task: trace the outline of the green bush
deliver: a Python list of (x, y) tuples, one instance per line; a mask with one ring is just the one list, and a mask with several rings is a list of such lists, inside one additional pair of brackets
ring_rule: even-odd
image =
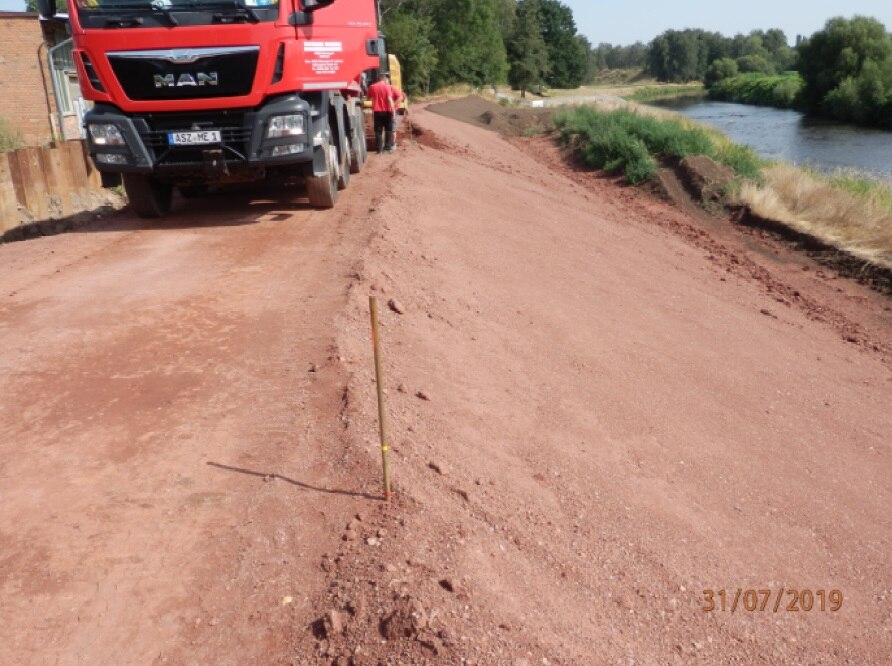
[(25, 144), (20, 133), (12, 128), (4, 118), (0, 117), (0, 152), (7, 152), (21, 147)]
[(712, 88), (719, 82), (725, 79), (735, 76), (739, 73), (737, 62), (728, 57), (715, 60), (707, 69), (703, 84), (708, 88)]
[(719, 81), (710, 88), (709, 95), (713, 99), (757, 105), (787, 108), (792, 108), (798, 104), (799, 96), (803, 86), (803, 81), (797, 72), (786, 72), (779, 75), (768, 75), (756, 73), (739, 74)]
[(591, 107), (579, 107), (556, 114), (554, 121), (563, 144), (575, 147), (589, 166), (611, 172), (621, 172), (628, 183), (636, 184), (652, 178), (657, 172), (658, 159), (672, 159), (678, 161), (689, 155), (706, 155), (730, 167), (742, 178), (758, 180), (760, 176), (761, 161), (750, 149), (730, 143), (723, 136), (675, 119), (663, 120), (625, 110), (603, 112)]
[(770, 74), (774, 74), (774, 69), (767, 59), (759, 55), (747, 55), (737, 58), (736, 63), (740, 73), (749, 73)]
[(773, 91), (773, 95), (776, 106), (783, 108), (791, 108), (795, 105), (799, 91), (801, 90), (802, 84), (791, 77), (787, 77), (776, 84)]

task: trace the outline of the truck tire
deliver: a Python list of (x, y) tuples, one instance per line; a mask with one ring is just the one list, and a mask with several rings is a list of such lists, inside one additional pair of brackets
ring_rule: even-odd
[(361, 112), (354, 120), (351, 141), (351, 155), (350, 172), (357, 175), (362, 169), (366, 161), (367, 153), (366, 139), (362, 122)]
[(351, 152), (347, 145), (342, 148), (337, 150), (337, 155), (339, 160), (338, 177), (338, 182), (337, 186), (339, 190), (345, 190), (349, 185), (352, 168)]
[(155, 218), (164, 216), (170, 211), (172, 200), (173, 186), (167, 183), (163, 183), (152, 177), (142, 174), (134, 174), (128, 173), (123, 175), (123, 183), (130, 205), (138, 216), (145, 218)]
[(306, 188), (310, 205), (317, 208), (328, 209), (333, 208), (337, 200), (338, 192), (338, 157), (336, 147), (326, 138), (320, 147), (325, 157), (326, 173), (319, 176), (311, 174), (306, 177)]

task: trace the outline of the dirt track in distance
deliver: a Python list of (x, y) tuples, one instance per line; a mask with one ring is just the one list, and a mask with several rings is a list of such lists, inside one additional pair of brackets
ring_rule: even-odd
[[(420, 109), (412, 113), (419, 139), (369, 163), (331, 213), (234, 194), (181, 204), (172, 220), (148, 226), (126, 217), (78, 233), (0, 246), (0, 497), (0, 585), (4, 599), (0, 664), (508, 664), (883, 664), (892, 650), (892, 442), (892, 313), (890, 301), (779, 247), (631, 188), (566, 167), (548, 139), (512, 139)], [(839, 611), (702, 612), (704, 589), (841, 590), (845, 601)], [(368, 293), (380, 297), (396, 501), (388, 508), (379, 501), (376, 411), (367, 318)]]

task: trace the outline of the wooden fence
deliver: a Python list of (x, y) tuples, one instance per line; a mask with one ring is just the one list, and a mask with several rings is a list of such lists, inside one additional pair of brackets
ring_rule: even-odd
[(23, 224), (63, 218), (94, 208), (95, 194), (101, 191), (101, 177), (88, 158), (83, 141), (57, 142), (49, 147), (28, 147), (0, 154), (0, 236), (11, 229)]

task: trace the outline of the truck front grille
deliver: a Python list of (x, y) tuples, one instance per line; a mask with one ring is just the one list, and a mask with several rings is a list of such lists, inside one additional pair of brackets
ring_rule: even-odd
[[(203, 151), (209, 148), (223, 150), (226, 163), (246, 163), (250, 145), (252, 132), (250, 122), (245, 111), (235, 110), (226, 110), (218, 112), (153, 114), (134, 117), (134, 124), (144, 144), (158, 167), (199, 165), (203, 163)], [(169, 144), (168, 136), (169, 132), (188, 131), (194, 130), (220, 130), (222, 143), (204, 146), (175, 146)]]
[(199, 99), (248, 95), (253, 87), (260, 47), (252, 46), (231, 47), (108, 52), (108, 61), (128, 98), (140, 101)]

